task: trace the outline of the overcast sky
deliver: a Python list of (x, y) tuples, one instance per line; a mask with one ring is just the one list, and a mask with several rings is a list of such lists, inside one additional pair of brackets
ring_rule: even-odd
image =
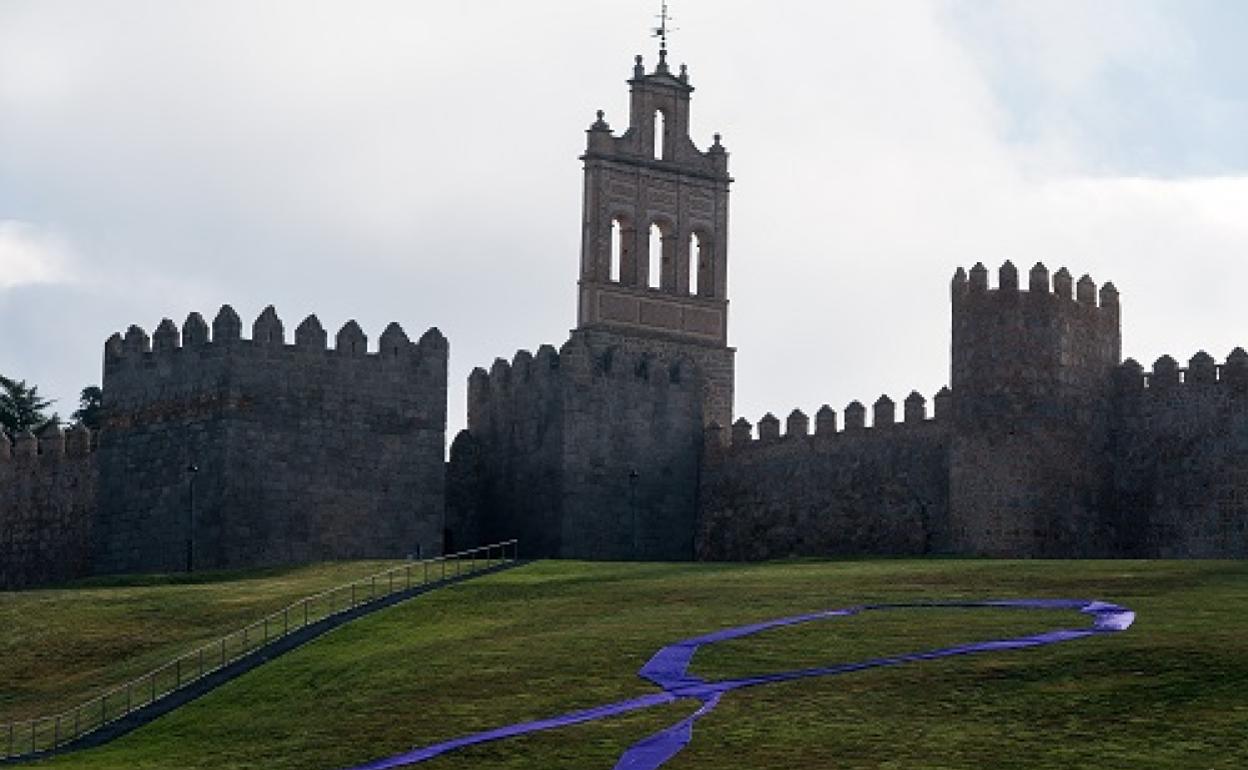
[[(450, 428), (464, 425), (464, 384), (471, 368), (543, 343), (561, 344), (574, 323), (584, 132), (600, 107), (617, 132), (627, 126), (627, 80), (636, 52), (653, 62), (656, 45), (647, 35), (658, 0), (233, 2), (0, 0), (0, 373), (37, 383), (68, 415), (82, 386), (99, 381), (103, 341), (113, 331), (199, 311), (209, 318), (227, 301), (249, 322), (272, 302), (289, 331), (312, 311), (331, 333), (354, 317), (374, 342), (388, 321), (398, 320), (413, 339), (436, 324), (451, 342)], [(1184, 361), (1201, 348), (1220, 360), (1248, 339), (1248, 4), (1233, 0), (741, 2), (730, 0), (675, 0), (672, 60), (690, 65), (693, 140), (704, 148), (717, 130), (731, 155), (730, 342), (738, 348), (736, 413), (749, 418), (889, 396), (934, 392), (948, 381), (948, 279), (959, 264), (1014, 262), (1024, 271), (1037, 260), (1115, 282), (1123, 296), (1124, 354), (1149, 363), (1164, 352)]]

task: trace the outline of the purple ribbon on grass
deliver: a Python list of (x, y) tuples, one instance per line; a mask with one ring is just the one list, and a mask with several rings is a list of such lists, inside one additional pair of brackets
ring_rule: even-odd
[[(1116, 604), (1091, 600), (1049, 599), (1018, 599), (1013, 600), (870, 604), (806, 614), (736, 627), (676, 642), (659, 650), (638, 672), (639, 676), (662, 688), (660, 692), (539, 720), (514, 724), (420, 748), (352, 768), (356, 770), (383, 770), (411, 765), (468, 746), (587, 722), (693, 698), (701, 703), (697, 711), (673, 725), (633, 744), (619, 759), (614, 770), (656, 770), (691, 742), (694, 722), (714, 709), (724, 693), (741, 688), (968, 654), (1029, 648), (1122, 631), (1134, 623), (1135, 613)], [(802, 669), (750, 677), (708, 682), (687, 672), (694, 655), (701, 646), (743, 637), (771, 629), (873, 611), (905, 608), (992, 608), (1050, 610), (1074, 609), (1092, 617), (1091, 627), (1062, 629), (1008, 639), (984, 641), (830, 666)]]

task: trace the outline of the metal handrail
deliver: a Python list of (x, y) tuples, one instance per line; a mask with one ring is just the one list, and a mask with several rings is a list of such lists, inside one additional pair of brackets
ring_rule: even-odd
[[(11, 722), (0, 726), (0, 759), (19, 758), (53, 751), (135, 711), (159, 701), (187, 685), (309, 625), (415, 587), (435, 584), (517, 560), (518, 541), (514, 539), (409, 563), (305, 597), (246, 626), (199, 647), (139, 677), (112, 688), (78, 706), (55, 715)], [(447, 575), (450, 562), (455, 564), (454, 574)]]

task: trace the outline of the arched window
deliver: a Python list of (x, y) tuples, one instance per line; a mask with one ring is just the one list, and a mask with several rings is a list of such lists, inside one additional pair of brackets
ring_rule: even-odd
[(688, 265), (689, 269), (688, 284), (688, 289), (690, 295), (698, 295), (700, 266), (702, 261), (702, 240), (698, 233), (695, 232), (690, 234), (690, 241), (688, 247)]
[(710, 236), (703, 232), (696, 231), (691, 234), (689, 261), (690, 276), (689, 281), (689, 291), (691, 295), (708, 296), (713, 296), (713, 281), (712, 270), (713, 248)]
[(661, 110), (657, 110), (654, 117), (655, 134), (654, 139), (654, 150), (656, 159), (663, 159), (665, 156), (666, 144), (666, 122), (664, 114)]
[(652, 223), (649, 229), (648, 256), (648, 279), (647, 286), (654, 288), (659, 288), (662, 280), (663, 252), (663, 234), (658, 223)]
[(612, 220), (611, 229), (609, 280), (615, 282), (620, 282), (622, 255), (624, 250), (623, 235), (624, 227), (621, 218), (617, 217)]

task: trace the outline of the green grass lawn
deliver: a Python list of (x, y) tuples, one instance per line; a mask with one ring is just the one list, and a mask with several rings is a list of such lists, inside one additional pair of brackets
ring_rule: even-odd
[(0, 723), (57, 713), (167, 662), (174, 657), (252, 622), (303, 597), (380, 571), (394, 562), (340, 562), (305, 567), (229, 572), (96, 578), (52, 589), (0, 593)]
[[(1136, 626), (1124, 633), (1036, 649), (957, 658), (736, 691), (696, 726), (692, 745), (666, 766), (674, 770), (741, 768), (1248, 768), (1248, 562), (878, 560), (727, 565), (538, 563), (440, 590), (348, 625), (103, 748), (40, 763), (50, 768), (337, 768), (466, 733), (653, 692), (635, 673), (656, 649), (686, 636), (778, 616), (869, 601), (1034, 597), (1101, 598), (1137, 610)], [(872, 613), (771, 632), (705, 649), (694, 659), (694, 672), (709, 678), (781, 670), (1085, 623), (1067, 612), (949, 609)], [(422, 765), (433, 770), (508, 768), (609, 770), (627, 745), (693, 711), (694, 703), (683, 704), (465, 750)]]

